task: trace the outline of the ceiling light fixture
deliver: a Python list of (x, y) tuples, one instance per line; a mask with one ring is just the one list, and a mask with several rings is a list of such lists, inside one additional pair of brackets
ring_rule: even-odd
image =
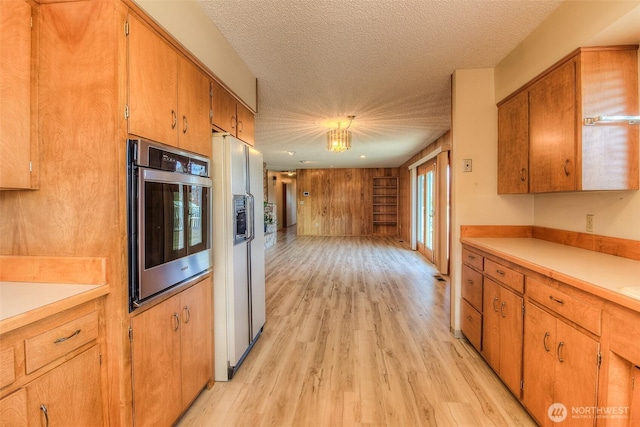
[(341, 123), (339, 123), (337, 129), (332, 129), (327, 132), (327, 150), (334, 152), (343, 152), (351, 148), (351, 132), (348, 130), (355, 116), (351, 115), (347, 116), (349, 123), (347, 127), (341, 130)]

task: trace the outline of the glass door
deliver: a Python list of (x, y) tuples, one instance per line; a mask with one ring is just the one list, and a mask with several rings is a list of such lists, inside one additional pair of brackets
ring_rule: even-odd
[(436, 169), (436, 162), (431, 162), (417, 168), (417, 198), (417, 210), (416, 214), (417, 218), (416, 236), (417, 248), (429, 261), (434, 262), (435, 226), (436, 200), (436, 181), (435, 177)]

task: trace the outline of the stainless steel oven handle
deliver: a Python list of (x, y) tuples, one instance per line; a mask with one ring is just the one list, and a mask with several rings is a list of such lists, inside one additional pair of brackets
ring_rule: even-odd
[(159, 170), (140, 167), (140, 172), (139, 176), (140, 182), (140, 186), (145, 181), (182, 185), (195, 185), (210, 188), (212, 185), (212, 180), (209, 178), (199, 176)]

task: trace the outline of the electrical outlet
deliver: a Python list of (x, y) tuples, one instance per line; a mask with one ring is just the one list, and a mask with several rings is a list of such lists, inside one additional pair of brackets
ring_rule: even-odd
[(594, 230), (594, 223), (595, 219), (594, 218), (594, 214), (587, 214), (586, 217), (586, 231), (589, 232), (593, 232)]
[(463, 172), (471, 172), (472, 170), (472, 160), (470, 159), (463, 159)]

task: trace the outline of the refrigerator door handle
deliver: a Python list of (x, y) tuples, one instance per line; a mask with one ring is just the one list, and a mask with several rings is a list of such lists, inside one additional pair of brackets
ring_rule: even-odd
[(249, 226), (248, 240), (250, 241), (254, 240), (255, 236), (255, 205), (254, 207), (255, 199), (251, 193), (247, 193), (248, 201), (248, 206), (249, 216), (248, 220)]

